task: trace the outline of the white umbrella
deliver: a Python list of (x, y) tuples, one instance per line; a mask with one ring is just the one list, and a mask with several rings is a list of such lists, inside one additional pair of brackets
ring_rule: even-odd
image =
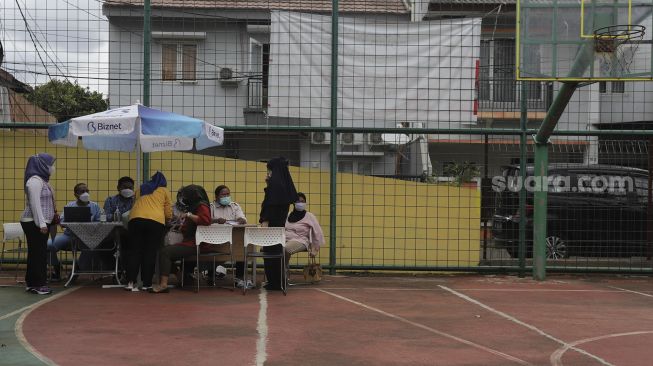
[[(224, 140), (224, 130), (199, 119), (146, 107), (138, 104), (117, 108), (89, 115), (77, 117), (63, 123), (50, 126), (48, 130), (48, 136), (51, 143), (73, 147), (77, 146), (78, 137), (81, 137), (83, 145), (86, 149), (95, 150), (133, 152), (138, 148), (144, 152), (169, 151), (185, 151), (192, 150), (194, 145), (199, 150), (222, 145)], [(140, 172), (140, 153), (137, 157)]]

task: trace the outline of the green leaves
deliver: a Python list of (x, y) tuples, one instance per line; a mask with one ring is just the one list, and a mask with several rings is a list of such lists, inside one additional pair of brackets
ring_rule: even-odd
[(62, 81), (54, 79), (43, 85), (36, 87), (33, 93), (27, 95), (27, 99), (56, 117), (58, 122), (62, 122), (71, 118), (103, 111), (108, 108), (108, 103), (103, 98), (102, 94), (96, 91), (91, 91), (88, 87), (84, 88), (75, 82), (74, 84), (69, 81)]

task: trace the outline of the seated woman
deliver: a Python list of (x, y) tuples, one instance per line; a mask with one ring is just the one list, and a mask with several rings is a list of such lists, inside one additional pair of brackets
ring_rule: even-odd
[(285, 225), (286, 243), (285, 251), (286, 253), (286, 267), (287, 269), (291, 255), (299, 252), (308, 251), (310, 256), (316, 256), (320, 247), (325, 241), (322, 229), (315, 216), (311, 213), (306, 211), (306, 197), (304, 193), (298, 192), (298, 200), (294, 205), (294, 209), (288, 217)]
[[(181, 227), (181, 231), (183, 235), (183, 241), (177, 244), (167, 246), (160, 251), (159, 258), (160, 280), (158, 286), (150, 289), (149, 292), (154, 293), (165, 293), (169, 292), (168, 285), (168, 278), (174, 261), (187, 257), (196, 255), (195, 233), (198, 225), (207, 226), (211, 224), (211, 215), (209, 205), (209, 200), (205, 190), (200, 185), (190, 185), (180, 189), (177, 202), (177, 206), (180, 211), (185, 212), (182, 215), (184, 219)], [(199, 247), (201, 251), (206, 248)]]
[[(211, 203), (211, 211), (212, 221), (219, 224), (232, 223), (236, 223), (242, 225), (247, 224), (247, 219), (242, 209), (238, 203), (232, 201), (230, 189), (225, 185), (219, 185), (215, 190), (215, 194), (216, 200)], [(246, 285), (242, 279), (244, 271), (244, 262), (240, 261), (236, 261), (236, 286), (240, 288)], [(213, 268), (208, 271), (208, 278), (212, 277)], [(253, 284), (248, 280), (247, 288), (252, 288)]]

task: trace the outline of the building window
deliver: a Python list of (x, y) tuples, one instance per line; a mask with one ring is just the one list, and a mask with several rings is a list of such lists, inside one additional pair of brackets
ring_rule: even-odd
[(197, 50), (197, 46), (193, 44), (186, 44), (182, 46), (182, 80), (196, 80), (196, 68)]
[(162, 80), (168, 81), (172, 80), (176, 80), (176, 66), (177, 51), (176, 53), (177, 45), (175, 44), (162, 44)]
[[(188, 81), (196, 81), (197, 46), (193, 44), (164, 43), (166, 44), (162, 44), (162, 80), (167, 81), (183, 80)], [(177, 74), (180, 69), (181, 75)]]
[(624, 93), (625, 89), (625, 85), (624, 81), (612, 81), (611, 84), (611, 92), (614, 93)]
[(354, 173), (354, 170), (353, 161), (338, 161), (337, 167), (337, 171), (339, 172), (346, 173)]
[[(610, 84), (611, 87), (610, 90), (611, 93), (617, 93), (621, 94), (625, 92), (625, 82), (623, 81), (611, 81)], [(607, 93), (607, 82), (605, 81), (600, 81), (599, 84), (599, 93)]]
[[(516, 102), (520, 99), (518, 94), (520, 83), (515, 80), (515, 39), (504, 39), (482, 40), (480, 51), (479, 90), (479, 100), (483, 101), (502, 102)], [(527, 98), (530, 100), (534, 100), (538, 101), (542, 99), (542, 83), (538, 82), (529, 82)], [(539, 60), (539, 56), (534, 49), (527, 49), (528, 55), (526, 59)]]

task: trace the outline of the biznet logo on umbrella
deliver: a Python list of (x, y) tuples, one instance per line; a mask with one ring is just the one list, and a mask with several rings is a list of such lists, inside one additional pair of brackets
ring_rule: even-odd
[(181, 143), (180, 139), (178, 138), (177, 138), (173, 140), (160, 141), (156, 141), (152, 142), (152, 148), (155, 149), (174, 149), (178, 148)]
[(87, 127), (88, 132), (93, 133), (95, 133), (101, 131), (122, 131), (123, 127), (121, 122), (116, 123), (100, 122), (90, 121), (92, 122), (88, 122)]

